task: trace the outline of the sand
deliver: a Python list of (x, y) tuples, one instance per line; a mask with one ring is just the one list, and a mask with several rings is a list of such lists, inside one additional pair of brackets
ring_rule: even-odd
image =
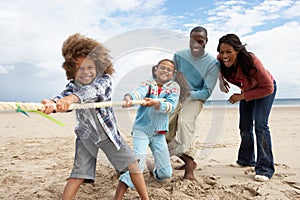
[[(267, 182), (256, 182), (253, 178), (255, 174), (252, 168), (234, 168), (229, 165), (236, 160), (240, 140), (238, 128), (238, 107), (205, 108), (199, 117), (197, 131), (199, 154), (197, 158), (198, 167), (195, 171), (196, 181), (182, 180), (183, 171), (174, 170), (172, 178), (159, 182), (150, 177), (148, 172), (144, 174), (150, 197), (155, 200), (164, 199), (231, 199), (300, 199), (300, 159), (299, 154), (300, 150), (299, 115), (300, 107), (274, 107), (270, 117), (270, 126), (272, 137), (276, 171), (272, 179)], [(30, 118), (20, 113), (8, 112), (0, 112), (0, 119), (0, 199), (10, 200), (21, 199), (60, 199), (67, 179), (72, 168), (74, 152), (74, 141), (75, 137), (73, 130), (76, 123), (74, 113), (58, 113), (50, 115), (67, 124), (62, 127), (34, 113), (30, 113)], [(118, 182), (116, 173), (106, 159), (103, 153), (99, 153), (97, 166), (96, 183), (83, 185), (77, 195), (77, 199), (112, 199)], [(130, 144), (130, 131), (136, 110), (129, 110), (115, 109), (119, 127), (123, 135)], [(138, 193), (130, 188), (123, 199), (138, 199)], [(182, 164), (176, 157), (172, 157), (172, 162), (174, 167)]]

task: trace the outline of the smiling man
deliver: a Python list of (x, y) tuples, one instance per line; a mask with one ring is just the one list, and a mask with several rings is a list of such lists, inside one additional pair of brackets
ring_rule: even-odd
[(179, 170), (184, 168), (185, 172), (183, 178), (190, 180), (194, 180), (194, 175), (193, 171), (197, 166), (195, 161), (197, 150), (195, 146), (196, 132), (195, 134), (196, 124), (196, 120), (202, 109), (205, 102), (211, 95), (216, 83), (218, 76), (218, 68), (219, 62), (212, 56), (205, 52), (205, 47), (208, 40), (207, 35), (207, 31), (204, 27), (197, 26), (190, 31), (190, 40), (189, 44), (190, 48), (175, 53), (173, 61), (174, 60), (178, 71), (182, 72), (189, 84), (190, 94), (189, 98), (182, 104), (179, 104), (174, 112), (170, 115), (169, 131), (167, 138), (170, 154), (178, 156), (185, 164), (182, 166), (175, 168)]

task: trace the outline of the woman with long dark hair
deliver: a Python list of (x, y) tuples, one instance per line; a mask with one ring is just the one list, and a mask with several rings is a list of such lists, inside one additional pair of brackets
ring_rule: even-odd
[[(241, 89), (241, 93), (232, 95), (229, 99), (229, 102), (233, 104), (239, 101), (239, 111), (240, 117), (239, 126), (241, 138), (241, 143), (239, 149), (237, 161), (232, 166), (240, 167), (247, 166), (255, 166), (255, 170), (256, 174), (254, 178), (258, 181), (268, 181), (273, 175), (275, 170), (273, 158), (271, 137), (268, 124), (269, 115), (272, 107), (276, 92), (276, 84), (274, 79), (268, 70), (266, 70), (258, 58), (252, 53), (247, 51), (245, 47), (241, 42), (238, 36), (234, 34), (227, 34), (219, 39), (217, 50), (219, 52), (218, 59), (221, 65), (220, 88), (223, 92), (228, 92), (230, 88), (228, 82), (239, 87)], [(257, 148), (257, 155), (255, 158), (254, 138), (253, 127), (255, 131)]]

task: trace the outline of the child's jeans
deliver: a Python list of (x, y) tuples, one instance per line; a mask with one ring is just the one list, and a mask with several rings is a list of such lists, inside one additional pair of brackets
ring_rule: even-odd
[[(172, 176), (172, 169), (168, 147), (166, 142), (165, 135), (156, 133), (151, 134), (147, 134), (139, 130), (135, 129), (133, 132), (133, 147), (135, 152), (139, 155), (141, 159), (139, 165), (142, 172), (144, 170), (146, 157), (148, 157), (147, 152), (149, 146), (152, 152), (153, 158), (154, 158), (155, 166), (152, 173), (155, 178), (156, 179), (161, 181)], [(133, 189), (133, 185), (130, 179), (129, 173), (127, 172), (121, 175), (120, 180), (126, 184)]]

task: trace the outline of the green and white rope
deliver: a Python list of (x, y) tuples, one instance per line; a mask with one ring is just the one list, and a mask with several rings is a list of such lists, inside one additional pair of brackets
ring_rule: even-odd
[[(19, 109), (23, 110), (24, 111), (42, 110), (45, 108), (43, 103), (37, 103), (17, 102), (0, 102), (0, 111), (15, 111)], [(89, 103), (75, 104), (71, 104), (69, 110), (83, 109), (90, 108), (99, 108), (121, 106), (125, 104), (125, 101), (119, 101), (115, 102), (105, 102)], [(133, 105), (140, 105), (146, 102), (145, 100), (133, 100), (131, 101)], [(166, 99), (155, 99), (155, 100), (159, 101), (163, 101)], [(54, 106), (55, 108), (55, 104), (53, 104)]]

